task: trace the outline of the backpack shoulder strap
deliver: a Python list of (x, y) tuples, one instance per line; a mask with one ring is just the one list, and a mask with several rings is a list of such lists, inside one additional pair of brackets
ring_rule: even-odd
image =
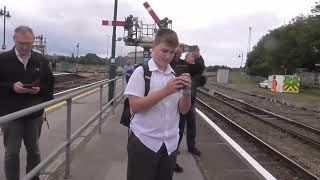
[[(145, 92), (144, 96), (147, 96), (149, 92), (150, 88), (150, 82), (152, 73), (149, 69), (148, 65), (143, 65), (144, 76), (145, 84)], [(170, 72), (175, 76), (177, 75), (173, 72)]]
[(149, 92), (150, 88), (150, 84), (151, 76), (152, 73), (149, 69), (148, 65), (143, 65), (144, 76), (145, 84), (145, 95), (143, 96), (147, 96)]

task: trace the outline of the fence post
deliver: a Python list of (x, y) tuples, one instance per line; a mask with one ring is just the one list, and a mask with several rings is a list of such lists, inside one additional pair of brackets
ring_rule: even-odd
[(113, 115), (115, 115), (115, 102), (116, 104), (115, 99), (116, 95), (115, 92), (116, 94), (117, 80), (114, 80), (114, 87), (113, 91), (114, 97), (113, 95), (112, 109)]
[(98, 123), (99, 128), (98, 133), (101, 134), (102, 132), (102, 106), (103, 92), (103, 84), (101, 84), (100, 87), (100, 106), (99, 111), (100, 109), (99, 121), (99, 125)]
[(121, 79), (122, 83), (121, 88), (122, 90), (125, 86), (125, 79), (124, 77)]
[(70, 176), (70, 172), (71, 154), (71, 112), (72, 98), (71, 98), (67, 100), (67, 119), (66, 134), (66, 138), (67, 144), (65, 153), (66, 157), (66, 163), (64, 179), (68, 179), (72, 176)]
[[(125, 84), (126, 86), (125, 81), (126, 83), (124, 76), (123, 77), (121, 80), (122, 82), (121, 89), (122, 89), (126, 87)], [(123, 105), (124, 100), (123, 102), (123, 98), (121, 98), (121, 102)]]

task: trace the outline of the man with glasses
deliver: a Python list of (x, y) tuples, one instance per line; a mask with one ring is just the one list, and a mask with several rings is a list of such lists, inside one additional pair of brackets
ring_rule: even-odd
[[(20, 26), (15, 29), (13, 38), (15, 43), (15, 45), (12, 50), (5, 52), (0, 55), (0, 117), (41, 103), (53, 99), (53, 92), (54, 78), (47, 61), (44, 56), (32, 50), (34, 39), (34, 35), (32, 29), (26, 26)], [(19, 156), (22, 139), (27, 151), (27, 160), (26, 173), (30, 172), (35, 167), (40, 163), (39, 137), (40, 137), (43, 120), (43, 114), (44, 110), (40, 110), (15, 120), (4, 123), (1, 127), (3, 134), (5, 151), (4, 166), (5, 174), (7, 180), (19, 180), (20, 164)], [(37, 175), (31, 179), (34, 180), (39, 180), (39, 176)]]

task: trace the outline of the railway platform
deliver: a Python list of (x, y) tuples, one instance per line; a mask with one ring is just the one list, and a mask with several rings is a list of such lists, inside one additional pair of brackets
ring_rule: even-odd
[[(78, 180), (126, 180), (126, 175), (127, 155), (126, 148), (128, 132), (126, 127), (122, 126), (119, 122), (123, 104), (119, 102), (115, 104), (115, 113), (111, 113), (107, 116), (104, 116), (101, 134), (94, 132), (95, 123), (82, 133), (79, 137), (71, 146), (72, 151), (71, 156), (70, 173), (70, 177), (64, 177), (63, 173), (65, 160), (63, 154), (57, 158), (48, 168), (40, 170), (41, 180), (63, 179)], [(231, 180), (235, 179), (242, 180), (250, 180), (273, 179), (266, 171), (257, 164), (250, 162), (238, 146), (236, 146), (218, 128), (214, 127), (210, 121), (198, 111), (197, 120), (197, 146), (202, 152), (201, 157), (196, 157), (187, 152), (185, 141), (183, 139), (178, 158), (178, 162), (184, 169), (184, 173), (174, 173), (174, 180)], [(76, 93), (67, 95), (69, 99), (74, 96), (72, 107), (72, 112), (67, 110), (67, 106), (60, 103), (59, 108), (55, 106), (56, 110), (47, 113), (51, 123), (51, 128), (43, 131), (40, 141), (42, 158), (46, 159), (55, 148), (57, 148), (63, 139), (66, 128), (65, 121), (65, 117), (68, 112), (72, 113), (72, 133), (85, 124), (92, 115), (99, 111), (99, 99), (106, 103), (107, 89), (103, 91), (103, 95), (99, 95), (99, 91), (95, 89), (85, 92), (83, 88), (81, 95)], [(20, 173), (22, 178), (24, 174), (25, 159), (26, 153), (22, 151)], [(0, 165), (0, 179), (5, 179), (3, 171), (3, 166)], [(117, 84), (117, 92), (121, 92), (124, 87), (121, 84)], [(4, 155), (4, 148), (0, 149), (2, 159)], [(49, 168), (54, 166), (59, 167), (54, 170)], [(103, 87), (98, 84), (94, 87)], [(65, 97), (58, 97), (62, 99)], [(84, 141), (77, 141), (82, 139)]]
[[(255, 168), (250, 165), (228, 142), (199, 115), (197, 115), (198, 133), (198, 147), (202, 152), (202, 156), (196, 158), (187, 152), (186, 141), (183, 139), (178, 158), (178, 163), (183, 167), (184, 171), (183, 173), (174, 173), (174, 180), (231, 180), (235, 179), (242, 180), (257, 180), (264, 179)], [(89, 179), (96, 180), (125, 180), (126, 178), (127, 153), (126, 149), (127, 137), (127, 128), (123, 126), (119, 123), (120, 119), (119, 114), (121, 114), (122, 104), (120, 104), (116, 111), (115, 115), (109, 117), (103, 125), (102, 134), (95, 134), (89, 142), (80, 150), (76, 154), (71, 165), (71, 180), (85, 180)], [(58, 180), (64, 180), (64, 176), (60, 176)]]

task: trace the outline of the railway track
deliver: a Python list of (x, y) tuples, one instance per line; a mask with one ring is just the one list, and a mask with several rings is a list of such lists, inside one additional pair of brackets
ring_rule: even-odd
[[(275, 127), (292, 134), (317, 147), (320, 148), (320, 130), (293, 120), (271, 112), (265, 110), (255, 106), (249, 104), (240, 100), (235, 99), (220, 92), (214, 91), (215, 95), (213, 96), (212, 97), (219, 101), (220, 101), (238, 110), (248, 114)], [(206, 92), (200, 89), (200, 92), (204, 93), (208, 93)]]
[(282, 162), (285, 156), (287, 164), (291, 167), (295, 165), (294, 169), (301, 169), (298, 171), (304, 171), (305, 176), (311, 179), (319, 179), (320, 171), (320, 154), (319, 150), (320, 146), (320, 132), (316, 129), (275, 114), (253, 106), (248, 104), (216, 92), (214, 94), (205, 92), (209, 90), (200, 90), (198, 96), (202, 100), (202, 104), (206, 102), (210, 106), (217, 109), (227, 116), (232, 118), (234, 122), (258, 138), (259, 137), (268, 146), (282, 155), (277, 155), (278, 159), (281, 156), (281, 160)]
[(217, 84), (208, 84), (208, 88), (215, 91), (222, 92), (227, 95), (234, 97), (232, 98), (242, 99), (251, 104), (267, 110), (274, 112), (283, 116), (302, 123), (311, 126), (315, 128), (320, 129), (320, 109), (315, 107), (317, 107), (316, 102), (312, 101), (310, 105), (303, 105), (307, 102), (300, 103), (298, 102), (296, 103), (291, 101), (290, 103), (288, 102), (280, 96), (276, 97), (278, 98), (263, 95), (232, 88), (223, 85)]
[(96, 82), (100, 80), (106, 79), (104, 78), (98, 77), (100, 78), (95, 78), (73, 77), (70, 75), (66, 75), (65, 79), (63, 79), (56, 83), (54, 88), (54, 92), (57, 93), (66, 90), (81, 86)]

